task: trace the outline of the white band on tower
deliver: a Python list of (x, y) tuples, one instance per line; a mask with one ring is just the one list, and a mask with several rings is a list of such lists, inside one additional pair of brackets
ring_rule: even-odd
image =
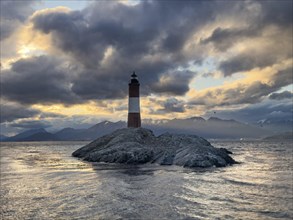
[(140, 113), (140, 110), (139, 97), (129, 97), (129, 111), (127, 112), (132, 113)]

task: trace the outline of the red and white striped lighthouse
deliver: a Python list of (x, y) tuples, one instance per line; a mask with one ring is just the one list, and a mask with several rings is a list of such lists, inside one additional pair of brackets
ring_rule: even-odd
[(128, 127), (141, 127), (140, 107), (139, 91), (139, 87), (140, 85), (138, 79), (137, 81), (137, 76), (134, 71), (133, 74), (131, 76), (131, 80), (129, 84), (129, 99), (128, 118)]

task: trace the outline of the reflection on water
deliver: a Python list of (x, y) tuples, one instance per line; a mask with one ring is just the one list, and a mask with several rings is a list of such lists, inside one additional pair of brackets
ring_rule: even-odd
[(267, 219), (293, 219), (292, 207), (293, 203), (292, 192), (292, 143), (254, 142), (214, 142), (214, 146), (225, 147), (234, 152), (234, 157), (240, 164), (224, 168), (202, 169), (189, 169), (173, 166), (144, 165), (137, 166), (96, 163), (87, 163), (71, 157), (71, 152), (84, 145), (84, 142), (37, 142), (33, 143), (1, 143), (1, 219)]

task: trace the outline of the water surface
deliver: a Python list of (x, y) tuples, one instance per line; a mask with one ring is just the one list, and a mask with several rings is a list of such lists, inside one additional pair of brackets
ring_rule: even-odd
[(224, 168), (200, 169), (190, 169), (173, 166), (143, 165), (137, 166), (94, 163), (86, 163), (70, 156), (73, 151), (86, 144), (86, 142), (38, 142), (16, 143), (1, 143), (1, 219), (144, 219), (266, 219), (293, 219), (292, 158), (292, 142), (255, 142), (215, 141), (213, 145), (219, 147), (225, 147), (234, 153), (233, 158), (242, 163)]

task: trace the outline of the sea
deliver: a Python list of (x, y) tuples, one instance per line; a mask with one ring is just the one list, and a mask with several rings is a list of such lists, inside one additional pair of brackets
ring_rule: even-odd
[(1, 219), (26, 220), (76, 219), (115, 220), (129, 219), (138, 220), (142, 219), (152, 220), (231, 219), (293, 219), (293, 177), (292, 173), (293, 163), (293, 143), (284, 141), (275, 142), (261, 141), (219, 141), (215, 140), (211, 143), (216, 147), (224, 147), (233, 152), (232, 156), (239, 164), (222, 168), (196, 169), (185, 168), (176, 166), (162, 166), (150, 164), (136, 166), (132, 165), (97, 163), (88, 163), (71, 156), (72, 152), (88, 143), (86, 142), (27, 142), (1, 143)]

